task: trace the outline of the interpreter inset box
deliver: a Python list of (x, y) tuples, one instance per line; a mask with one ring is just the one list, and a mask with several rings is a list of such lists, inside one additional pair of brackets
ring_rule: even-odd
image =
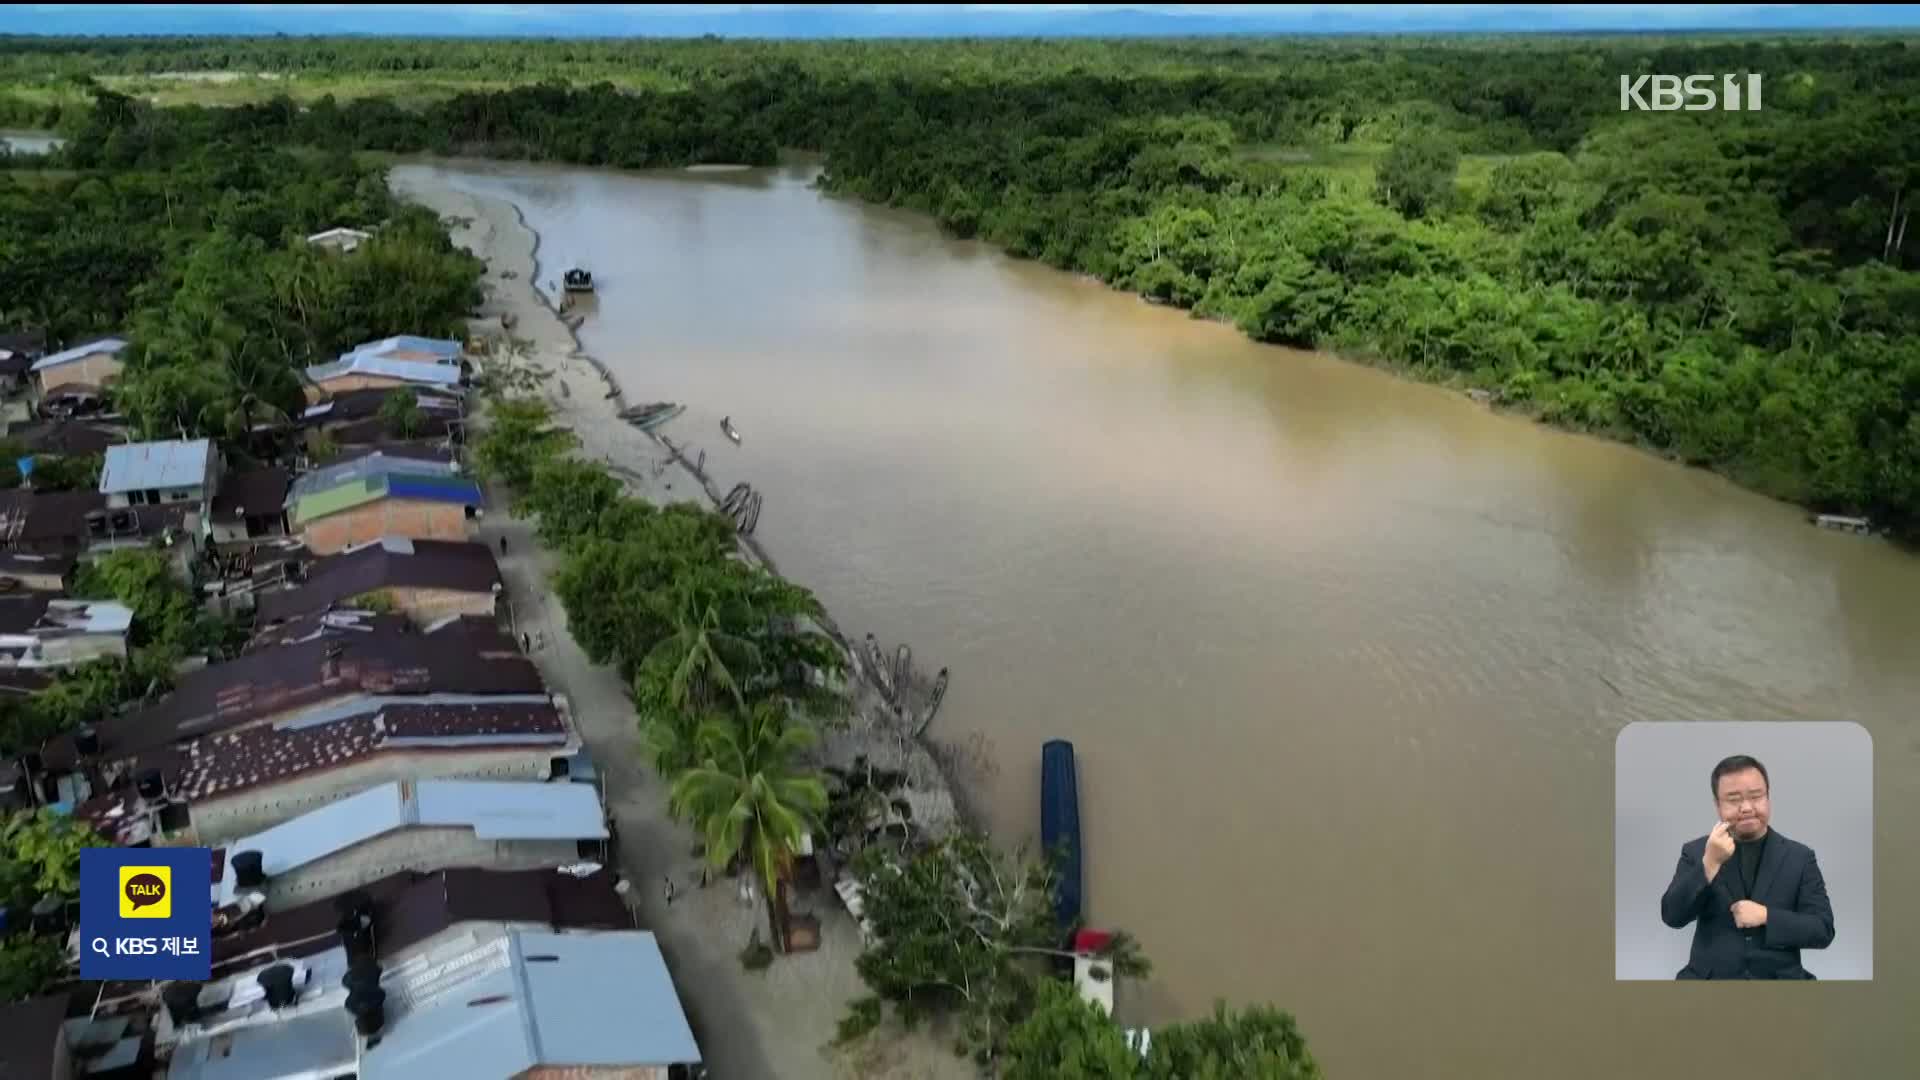
[(1616, 741), (1615, 856), (1616, 980), (1870, 980), (1872, 976), (1872, 738), (1855, 722), (1640, 722), (1625, 727)]

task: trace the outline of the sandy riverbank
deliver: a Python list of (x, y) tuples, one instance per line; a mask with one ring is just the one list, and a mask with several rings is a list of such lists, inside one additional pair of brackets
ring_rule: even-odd
[[(860, 950), (857, 928), (827, 890), (800, 897), (795, 907), (820, 916), (823, 942), (817, 953), (781, 957), (763, 974), (743, 971), (736, 955), (764, 918), (762, 906), (743, 904), (725, 879), (701, 890), (693, 834), (667, 816), (665, 786), (640, 761), (636, 719), (617, 673), (592, 664), (565, 632), (565, 615), (545, 584), (555, 559), (536, 547), (529, 524), (497, 511), (486, 518), (485, 541), (510, 543), (503, 565), (517, 626), (545, 636), (534, 657), (554, 690), (567, 695), (583, 735), (605, 774), (607, 800), (619, 826), (621, 869), (633, 883), (643, 925), (659, 936), (712, 1074), (719, 1080), (862, 1077), (969, 1077), (974, 1071), (931, 1035), (879, 1032), (848, 1052), (834, 1051), (829, 1044), (849, 1002), (865, 992), (853, 963)], [(535, 282), (535, 272), (557, 277), (558, 268), (537, 268), (537, 239), (511, 203), (459, 191), (438, 180), (411, 173), (395, 179), (396, 191), (449, 219), (453, 240), (487, 260), (486, 303), (472, 325), (475, 336), (500, 337), (503, 314), (511, 320), (510, 342), (492, 362), (539, 379), (537, 391), (580, 440), (580, 454), (608, 465), (637, 495), (655, 502), (707, 498), (698, 482), (657, 440), (618, 420), (623, 390), (584, 350)], [(915, 818), (925, 827), (941, 827), (957, 818), (951, 789), (926, 749), (875, 724), (877, 697), (861, 683), (852, 730), (829, 737), (824, 750), (832, 761), (866, 753), (882, 766), (907, 769), (915, 787)], [(676, 899), (666, 899), (668, 878), (676, 884)]]

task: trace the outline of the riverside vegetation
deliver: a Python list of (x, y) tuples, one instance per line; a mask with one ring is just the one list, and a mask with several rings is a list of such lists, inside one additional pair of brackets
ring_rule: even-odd
[[(949, 229), (1239, 326), (1258, 340), (1320, 346), (1487, 390), (1548, 420), (1624, 437), (1818, 507), (1867, 512), (1911, 537), (1920, 525), (1920, 292), (1905, 237), (1916, 164), (1920, 70), (1901, 40), (1327, 42), (677, 43), (10, 39), (0, 49), (0, 124), (56, 127), (69, 141), (52, 157), (12, 161), (0, 189), (0, 315), (68, 341), (124, 330), (135, 342), (117, 403), (143, 434), (239, 436), (298, 405), (294, 370), (356, 341), (401, 332), (457, 334), (480, 269), (427, 213), (395, 204), (363, 151), (466, 153), (633, 167), (772, 160), (780, 146), (824, 150), (828, 190), (928, 212)], [(733, 560), (726, 522), (694, 507), (656, 508), (622, 496), (613, 477), (566, 456), (568, 441), (531, 402), (499, 401), (474, 461), (513, 490), (563, 560), (554, 584), (583, 648), (630, 679), (650, 754), (713, 860), (750, 869), (767, 887), (769, 926), (781, 940), (784, 866), (801, 825), (832, 815), (832, 786), (802, 760), (812, 724), (833, 722), (831, 695), (804, 671), (833, 677), (839, 655), (806, 627), (812, 596)], [(978, 936), (957, 946), (862, 958), (876, 998), (859, 1006), (850, 1033), (890, 1004), (909, 1018), (931, 1009), (960, 1017), (963, 1049), (1010, 1075), (1317, 1076), (1290, 1018), (1263, 1009), (1166, 1029), (1145, 1061), (1115, 1050), (1117, 1030), (1020, 961), (1021, 936)], [(1763, 71), (1765, 113), (1618, 114), (1615, 76), (1640, 71)], [(964, 898), (980, 879), (963, 846), (915, 853), (906, 876), (927, 886), (895, 897), (876, 881), (870, 915), (900, 942), (929, 942), (930, 897)], [(161, 71), (255, 70), (293, 78), (166, 86), (162, 96), (230, 105), (158, 107), (141, 99)], [(385, 223), (360, 258), (321, 259), (299, 237), (334, 224)], [(986, 925), (1025, 926), (1010, 910)]]
[[(272, 99), (192, 116), (207, 129), (332, 148), (472, 153), (634, 167), (721, 161), (768, 162), (782, 145), (825, 151), (829, 190), (927, 212), (951, 230), (1238, 326), (1258, 340), (1324, 348), (1478, 389), (1549, 421), (1627, 439), (1818, 509), (1868, 514), (1908, 539), (1920, 532), (1920, 290), (1906, 229), (1920, 165), (1920, 53), (1900, 38), (1519, 38), (1070, 42), (409, 42), (332, 40), (10, 41), (0, 61), (0, 119), (68, 125), (75, 77), (100, 76), (174, 98)], [(1761, 72), (1766, 90), (1762, 112), (1620, 113), (1617, 75), (1643, 72)], [(275, 75), (201, 87), (151, 76), (195, 69)]]

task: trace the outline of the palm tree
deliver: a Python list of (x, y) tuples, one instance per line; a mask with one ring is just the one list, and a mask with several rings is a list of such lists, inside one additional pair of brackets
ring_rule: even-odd
[(777, 950), (785, 951), (788, 916), (784, 887), (794, 855), (826, 809), (827, 793), (819, 775), (794, 764), (798, 755), (813, 743), (814, 732), (806, 726), (788, 723), (786, 707), (769, 702), (738, 717), (707, 720), (699, 730), (700, 763), (681, 774), (671, 786), (670, 807), (701, 831), (710, 865), (723, 870), (738, 857), (745, 857), (765, 890), (770, 930)]

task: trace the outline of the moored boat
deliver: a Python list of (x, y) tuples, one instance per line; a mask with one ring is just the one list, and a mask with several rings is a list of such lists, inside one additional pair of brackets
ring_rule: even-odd
[(1813, 519), (1816, 524), (1823, 528), (1851, 532), (1862, 535), (1872, 533), (1872, 522), (1866, 518), (1832, 514), (1818, 514)]
[(1042, 747), (1041, 837), (1047, 857), (1058, 858), (1054, 900), (1056, 917), (1063, 931), (1075, 925), (1081, 916), (1082, 898), (1081, 844), (1074, 751), (1071, 743), (1065, 740), (1048, 740)]
[(630, 407), (619, 414), (621, 419), (643, 430), (650, 430), (681, 414), (685, 409), (684, 405), (667, 402), (657, 402)]

